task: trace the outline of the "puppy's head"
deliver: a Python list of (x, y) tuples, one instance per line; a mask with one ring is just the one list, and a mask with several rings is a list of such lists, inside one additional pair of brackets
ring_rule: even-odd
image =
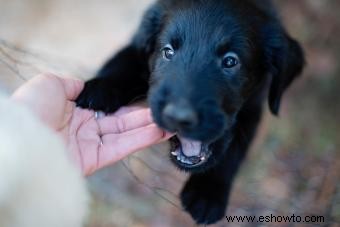
[(161, 127), (171, 132), (176, 132), (177, 136), (171, 139), (171, 159), (182, 169), (190, 171), (202, 171), (214, 165), (227, 149), (233, 138), (233, 128), (236, 124), (238, 113), (254, 95), (258, 95), (269, 74), (273, 76), (269, 100), (271, 110), (277, 114), (281, 95), (302, 68), (303, 62), (302, 52), (297, 43), (288, 37), (280, 25), (263, 16), (260, 12), (250, 11), (248, 15), (244, 15), (245, 10), (241, 3), (236, 3), (232, 6), (228, 6), (224, 3), (207, 3), (194, 2), (190, 4), (177, 5), (176, 9), (168, 10), (157, 38), (155, 50), (151, 60), (152, 79), (149, 100), (155, 121)]

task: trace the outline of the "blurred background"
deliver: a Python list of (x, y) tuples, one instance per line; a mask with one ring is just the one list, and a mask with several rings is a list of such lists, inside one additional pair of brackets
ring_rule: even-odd
[[(266, 111), (256, 139), (246, 161), (235, 182), (228, 209), (228, 215), (323, 215), (326, 221), (322, 226), (340, 226), (340, 121), (340, 70), (339, 66), (340, 50), (340, 0), (276, 0), (284, 22), (291, 34), (303, 44), (308, 64), (303, 76), (290, 88), (283, 101), (280, 117), (276, 119)], [(89, 79), (106, 59), (127, 43), (135, 30), (146, 7), (151, 4), (152, 0), (95, 0), (0, 0), (0, 90), (9, 94), (22, 83), (41, 72), (48, 71), (63, 75), (70, 75), (84, 79)], [(172, 166), (168, 160), (167, 144), (163, 144), (139, 153), (89, 178), (88, 184), (93, 196), (90, 215), (87, 226), (91, 227), (150, 226), (160, 227), (195, 226), (190, 217), (181, 210), (177, 196), (187, 176)], [(252, 223), (229, 223), (222, 221), (214, 226), (248, 226)], [(273, 223), (269, 226), (293, 226), (293, 224)]]

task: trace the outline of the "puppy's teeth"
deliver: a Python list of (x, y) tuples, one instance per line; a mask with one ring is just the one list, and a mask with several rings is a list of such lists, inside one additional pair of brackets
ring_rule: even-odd
[(177, 156), (177, 160), (180, 161), (181, 161), (181, 157), (179, 156)]
[(182, 162), (184, 163), (185, 161), (185, 157), (183, 156), (182, 155), (180, 159), (181, 161)]
[(186, 160), (185, 163), (189, 165), (193, 165), (193, 164), (190, 160)]
[(178, 153), (174, 151), (175, 152), (172, 152), (170, 153), (174, 156), (178, 156)]

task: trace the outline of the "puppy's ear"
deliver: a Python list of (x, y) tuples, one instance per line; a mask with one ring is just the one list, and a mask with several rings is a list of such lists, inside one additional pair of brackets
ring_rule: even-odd
[(269, 66), (269, 73), (272, 78), (269, 93), (269, 106), (271, 111), (274, 115), (278, 115), (281, 99), (283, 94), (296, 77), (300, 75), (304, 66), (305, 62), (303, 51), (301, 47), (298, 42), (293, 39), (279, 26), (275, 26), (275, 29), (266, 29), (266, 33), (265, 35), (266, 39), (264, 44), (267, 48), (265, 53), (267, 62)]
[(159, 34), (162, 28), (163, 24), (164, 11), (164, 7), (157, 2), (153, 5), (145, 12), (138, 30), (135, 35), (132, 41), (132, 44), (147, 55), (150, 55), (155, 49), (156, 42)]

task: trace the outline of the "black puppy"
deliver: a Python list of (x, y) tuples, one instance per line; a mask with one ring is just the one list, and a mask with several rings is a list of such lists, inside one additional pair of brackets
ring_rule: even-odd
[(274, 114), (278, 113), (282, 94), (295, 78), (301, 73), (304, 63), (303, 53), (298, 43), (288, 35), (278, 19), (270, 1), (258, 0), (159, 0), (146, 13), (138, 31), (130, 44), (107, 62), (96, 78), (87, 82), (84, 90), (77, 101), (79, 106), (107, 112), (112, 112), (138, 98), (148, 96), (154, 119), (159, 126), (171, 132), (176, 132), (177, 136), (171, 140), (171, 159), (179, 168), (192, 173), (181, 194), (182, 205), (200, 225), (214, 223), (224, 217), (229, 195), (234, 177), (247, 151), (261, 117), (263, 103), (269, 90), (269, 108)]

